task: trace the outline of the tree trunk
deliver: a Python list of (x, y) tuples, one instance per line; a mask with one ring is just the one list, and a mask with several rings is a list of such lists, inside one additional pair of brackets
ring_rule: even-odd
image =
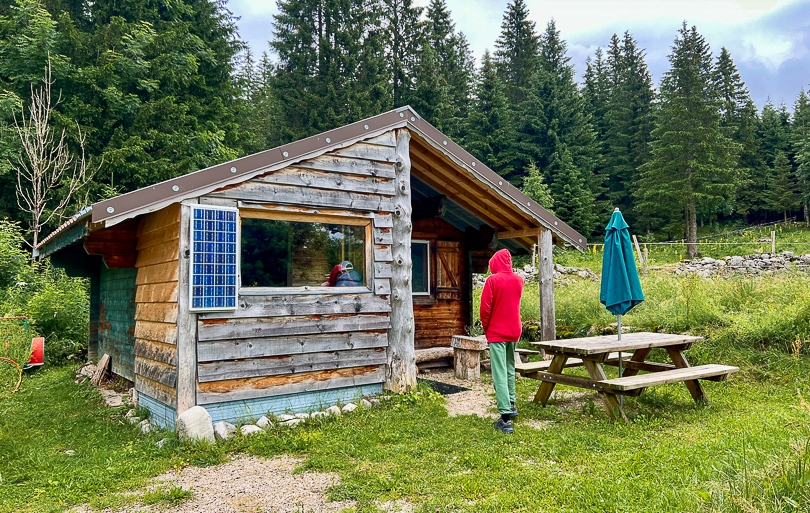
[(688, 256), (689, 259), (694, 259), (697, 255), (697, 229), (696, 206), (694, 198), (693, 196), (689, 201), (689, 226), (687, 230), (688, 234), (687, 240)]
[(787, 226), (788, 220), (787, 211), (784, 211), (784, 222)]
[(392, 328), (389, 329), (389, 345), (387, 349), (387, 362), (385, 388), (399, 393), (408, 391), (416, 387), (416, 367), (414, 341), (415, 329), (412, 296), (412, 269), (411, 246), (412, 230), (411, 207), (411, 188), (410, 184), (411, 164), (409, 153), (410, 133), (405, 128), (396, 131), (396, 190), (394, 198), (395, 208), (392, 232), (394, 242), (392, 246), (393, 257), (390, 301), (392, 309), (390, 315)]
[(804, 202), (803, 209), (804, 219), (807, 227), (810, 227), (810, 217), (808, 217), (808, 204)]

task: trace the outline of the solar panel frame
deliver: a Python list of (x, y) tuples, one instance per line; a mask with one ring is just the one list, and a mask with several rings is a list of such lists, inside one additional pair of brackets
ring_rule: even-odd
[(189, 300), (189, 311), (196, 312), (221, 311), (235, 311), (238, 307), (240, 252), (240, 225), (238, 208), (232, 207), (201, 205), (191, 206), (190, 231)]

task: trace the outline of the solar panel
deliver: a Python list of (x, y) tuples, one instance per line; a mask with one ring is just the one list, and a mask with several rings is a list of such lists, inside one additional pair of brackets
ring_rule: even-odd
[(235, 310), (237, 305), (237, 272), (238, 210), (234, 208), (220, 207), (194, 206), (192, 210), (191, 278), (190, 283), (191, 311)]

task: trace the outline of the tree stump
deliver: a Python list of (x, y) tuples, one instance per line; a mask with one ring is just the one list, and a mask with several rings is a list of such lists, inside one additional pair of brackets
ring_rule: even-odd
[(456, 335), (452, 337), (451, 344), (454, 354), (454, 373), (457, 378), (470, 381), (474, 381), (480, 379), (480, 353), (488, 347), (486, 336), (472, 337)]

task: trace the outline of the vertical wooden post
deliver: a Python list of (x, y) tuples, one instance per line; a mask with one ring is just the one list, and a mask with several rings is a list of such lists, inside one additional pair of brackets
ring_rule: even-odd
[(552, 232), (547, 229), (542, 229), (538, 238), (539, 260), (539, 283), (542, 335), (542, 340), (556, 340), (556, 325), (553, 282), (554, 273), (552, 249), (553, 247)]
[(179, 269), (177, 302), (178, 300), (177, 333), (177, 415), (196, 405), (196, 375), (197, 365), (196, 342), (196, 314), (189, 312), (190, 246), (190, 227), (192, 214), (190, 205), (184, 204), (181, 207), (179, 244)]
[(772, 231), (771, 233), (772, 251), (771, 249), (772, 258), (775, 253), (775, 237), (776, 231)]
[(643, 263), (643, 258), (642, 254), (636, 235), (632, 235), (632, 240), (634, 244), (639, 260), (639, 263)]
[(394, 199), (395, 210), (392, 218), (393, 228), (391, 296), (390, 297), (392, 310), (390, 314), (389, 344), (387, 350), (386, 389), (401, 393), (416, 387), (416, 369), (414, 339), (414, 319), (412, 295), (412, 266), (411, 247), (412, 225), (411, 217), (412, 205), (410, 177), (411, 171), (411, 162), (409, 154), (410, 132), (404, 128), (396, 131), (395, 167), (396, 175), (395, 183), (396, 187)]
[(648, 248), (645, 246), (643, 250), (643, 275), (645, 278), (648, 274)]

